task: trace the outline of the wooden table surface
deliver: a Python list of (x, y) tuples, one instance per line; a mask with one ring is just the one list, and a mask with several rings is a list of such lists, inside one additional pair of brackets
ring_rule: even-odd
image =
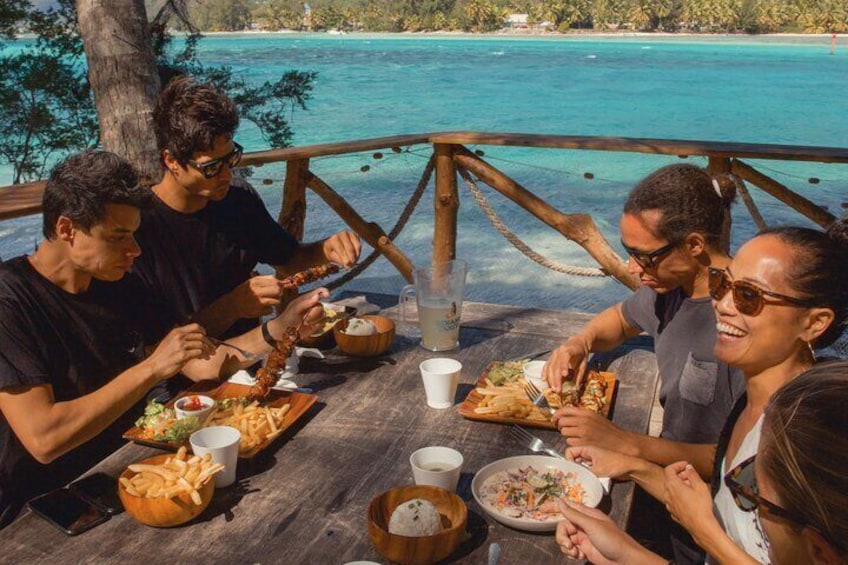
[[(470, 494), (472, 474), (495, 459), (529, 453), (511, 438), (508, 426), (464, 420), (457, 412), (458, 406), (489, 361), (518, 358), (554, 347), (590, 319), (590, 315), (473, 303), (464, 304), (460, 349), (446, 353), (464, 364), (455, 408), (438, 411), (427, 407), (417, 364), (434, 354), (417, 346), (417, 341), (399, 335), (388, 353), (381, 358), (355, 360), (332, 353), (324, 360), (302, 359), (298, 385), (313, 387), (320, 401), (261, 457), (239, 463), (236, 485), (217, 491), (210, 507), (196, 520), (178, 528), (160, 529), (143, 526), (124, 512), (80, 536), (68, 537), (29, 512), (0, 532), (1, 560), (19, 563), (193, 562), (208, 563), (343, 563), (360, 559), (387, 563), (370, 542), (366, 526), (366, 507), (373, 496), (388, 489), (413, 483), (408, 458), (415, 449), (433, 444), (457, 448), (465, 458), (458, 494), (468, 503), (468, 538), (447, 561), (453, 563), (484, 563), (490, 542), (501, 544), (501, 563), (560, 563), (564, 560), (551, 534), (530, 534), (508, 528), (487, 517)], [(613, 420), (624, 428), (646, 432), (656, 383), (656, 363), (648, 340), (616, 351), (610, 368), (621, 382), (613, 409)], [(130, 463), (160, 451), (129, 443), (94, 468), (116, 476)], [(614, 484), (602, 506), (622, 526), (628, 522), (633, 493), (631, 483)], [(539, 430), (537, 435), (552, 443), (560, 440), (556, 431)], [(387, 305), (394, 299), (372, 294), (368, 300)]]

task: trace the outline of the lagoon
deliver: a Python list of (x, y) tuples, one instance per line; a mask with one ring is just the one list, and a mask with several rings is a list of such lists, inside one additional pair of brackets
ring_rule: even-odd
[[(828, 39), (709, 37), (541, 37), (421, 35), (229, 34), (207, 36), (199, 46), (203, 63), (228, 65), (251, 82), (271, 81), (290, 68), (320, 73), (307, 111), (295, 110), (291, 117), (297, 145), (440, 130), (467, 130), (663, 138), (831, 146), (845, 146), (848, 127), (848, 45), (842, 45), (830, 56)], [(626, 296), (629, 291), (612, 281), (564, 276), (536, 266), (513, 249), (496, 233), (461, 183), (458, 255), (470, 261), (468, 296), (471, 300), (596, 311)], [(592, 152), (483, 147), (486, 159), (564, 212), (590, 212), (611, 242), (618, 242), (617, 221), (625, 194), (641, 176), (677, 158)], [(371, 154), (315, 159), (311, 168), (349, 200), (365, 217), (389, 230), (418, 181), (429, 153), (427, 146), (375, 160)], [(848, 197), (848, 166), (757, 161), (755, 166), (837, 214)], [(488, 189), (486, 194), (507, 225), (533, 248), (559, 262), (594, 267), (588, 255)], [(429, 261), (433, 206), (430, 188), (397, 243), (418, 266)], [(0, 223), (0, 256), (7, 257), (29, 251), (41, 232), (36, 217)], [(403, 285), (389, 264), (381, 259), (347, 287), (352, 290), (395, 292)], [(284, 167), (275, 165), (254, 170), (255, 184), (276, 216)], [(310, 198), (306, 240), (315, 239), (342, 227), (317, 198)], [(754, 193), (768, 223), (804, 223), (801, 217), (768, 196)], [(734, 246), (756, 231), (740, 203), (735, 209)], [(268, 148), (255, 129), (244, 122), (237, 139), (248, 151)], [(259, 179), (274, 179), (274, 186), (260, 183)], [(810, 176), (822, 180), (817, 185), (807, 183)]]

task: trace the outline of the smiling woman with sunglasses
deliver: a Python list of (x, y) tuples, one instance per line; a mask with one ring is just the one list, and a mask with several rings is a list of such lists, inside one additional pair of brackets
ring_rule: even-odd
[[(727, 269), (710, 272), (710, 290), (716, 311), (718, 335), (715, 351), (718, 358), (743, 370), (747, 393), (734, 410), (720, 438), (714, 460), (712, 494), (691, 467), (681, 461), (666, 469), (665, 499), (674, 517), (687, 528), (716, 562), (739, 562), (748, 556), (758, 562), (768, 562), (768, 547), (756, 515), (740, 510), (726, 481), (719, 480), (732, 469), (742, 467), (754, 455), (763, 425), (763, 410), (772, 395), (815, 362), (813, 348), (830, 345), (844, 330), (848, 311), (848, 250), (845, 221), (837, 221), (827, 233), (805, 228), (778, 228), (766, 231), (743, 245)], [(713, 505), (718, 520), (711, 511)]]

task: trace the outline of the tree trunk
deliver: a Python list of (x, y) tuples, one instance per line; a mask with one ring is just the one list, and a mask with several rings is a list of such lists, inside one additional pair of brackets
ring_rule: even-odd
[(147, 183), (157, 182), (161, 174), (151, 114), (161, 87), (156, 69), (144, 0), (76, 0), (76, 8), (80, 32), (83, 40), (101, 132), (101, 141), (103, 148), (121, 155), (137, 167)]

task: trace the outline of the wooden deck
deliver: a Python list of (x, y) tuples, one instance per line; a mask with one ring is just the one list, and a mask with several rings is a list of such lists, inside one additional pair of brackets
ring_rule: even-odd
[[(469, 486), (474, 472), (494, 460), (527, 452), (512, 440), (507, 426), (464, 420), (455, 409), (436, 410), (426, 407), (417, 364), (433, 355), (408, 338), (398, 337), (387, 355), (376, 359), (352, 359), (333, 354), (324, 360), (302, 359), (298, 385), (312, 387), (320, 399), (304, 420), (282, 437), (265, 456), (239, 463), (237, 485), (217, 491), (210, 507), (194, 522), (173, 529), (154, 529), (142, 525), (122, 513), (92, 530), (69, 538), (36, 516), (27, 513), (0, 533), (4, 559), (19, 563), (203, 562), (208, 563), (341, 563), (362, 559), (386, 563), (373, 547), (366, 531), (365, 511), (371, 498), (386, 489), (413, 483), (408, 459), (413, 450), (428, 445), (447, 445), (463, 452), (465, 460), (459, 493), (469, 506), (468, 538), (446, 562), (482, 564), (492, 541), (502, 545), (502, 564), (561, 563), (563, 558), (552, 536), (531, 534), (509, 529), (488, 518), (473, 500)], [(464, 307), (460, 349), (446, 354), (464, 363), (457, 406), (489, 361), (518, 358), (554, 347), (590, 319), (588, 314), (546, 311), (468, 302)], [(624, 428), (647, 432), (656, 381), (656, 363), (643, 339), (606, 357), (620, 382), (612, 419)], [(602, 506), (620, 526), (628, 523), (634, 489), (629, 483), (614, 484)], [(95, 468), (116, 476), (128, 464), (158, 451), (128, 444)], [(390, 306), (395, 297), (368, 296), (370, 302)], [(555, 431), (541, 431), (537, 434), (552, 443), (560, 439)]]

